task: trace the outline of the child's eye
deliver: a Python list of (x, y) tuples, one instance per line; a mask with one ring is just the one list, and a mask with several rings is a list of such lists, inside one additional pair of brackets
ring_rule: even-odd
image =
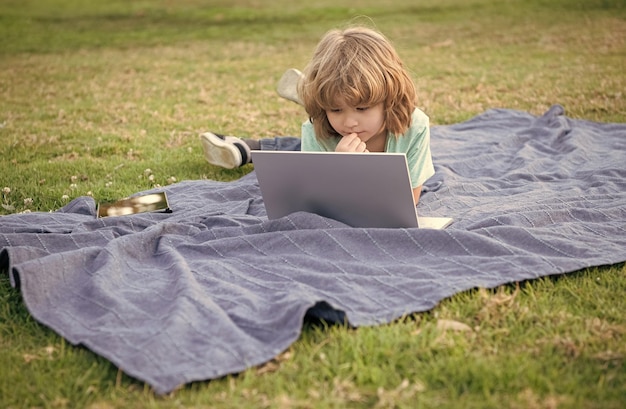
[(333, 113), (336, 113), (341, 112), (341, 109), (337, 108), (333, 109), (328, 110)]
[(357, 110), (360, 111), (365, 111), (369, 109), (369, 107), (357, 107)]

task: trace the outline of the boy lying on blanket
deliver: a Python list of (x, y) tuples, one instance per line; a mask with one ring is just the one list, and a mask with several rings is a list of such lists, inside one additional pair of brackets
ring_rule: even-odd
[(213, 165), (229, 168), (234, 168), (251, 162), (250, 149), (354, 152), (386, 152), (405, 153), (409, 167), (414, 201), (417, 206), (424, 181), (435, 175), (431, 155), (429, 117), (416, 107), (416, 88), (389, 39), (369, 28), (355, 27), (343, 30), (331, 30), (322, 38), (303, 74), (296, 70), (289, 70), (279, 84), (279, 94), (304, 106), (309, 118), (302, 126), (301, 138), (281, 137), (270, 139), (245, 139), (208, 132), (201, 135), (206, 160)]

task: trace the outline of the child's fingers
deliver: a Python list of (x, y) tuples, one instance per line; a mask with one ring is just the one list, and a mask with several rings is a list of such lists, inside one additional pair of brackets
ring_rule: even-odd
[(353, 133), (343, 137), (340, 141), (337, 146), (336, 151), (341, 152), (367, 152), (366, 144), (360, 139), (356, 133)]

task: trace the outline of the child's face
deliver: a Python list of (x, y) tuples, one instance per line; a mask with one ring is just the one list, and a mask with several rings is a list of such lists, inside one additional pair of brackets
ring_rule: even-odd
[(341, 136), (347, 136), (354, 133), (365, 143), (379, 135), (385, 131), (384, 126), (383, 104), (381, 103), (371, 106), (351, 106), (345, 103), (345, 101), (339, 100), (332, 109), (326, 110), (326, 114), (329, 121), (334, 130), (338, 132)]

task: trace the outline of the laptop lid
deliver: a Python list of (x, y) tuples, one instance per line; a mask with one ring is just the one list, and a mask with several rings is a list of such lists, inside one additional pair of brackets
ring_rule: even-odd
[(407, 227), (418, 227), (418, 219), (413, 200), (412, 191), (406, 158), (403, 153), (355, 153), (276, 151), (252, 151), (252, 157), (268, 217), (272, 219), (279, 218), (298, 211), (311, 212), (343, 222), (354, 227), (381, 227), (388, 228)]

